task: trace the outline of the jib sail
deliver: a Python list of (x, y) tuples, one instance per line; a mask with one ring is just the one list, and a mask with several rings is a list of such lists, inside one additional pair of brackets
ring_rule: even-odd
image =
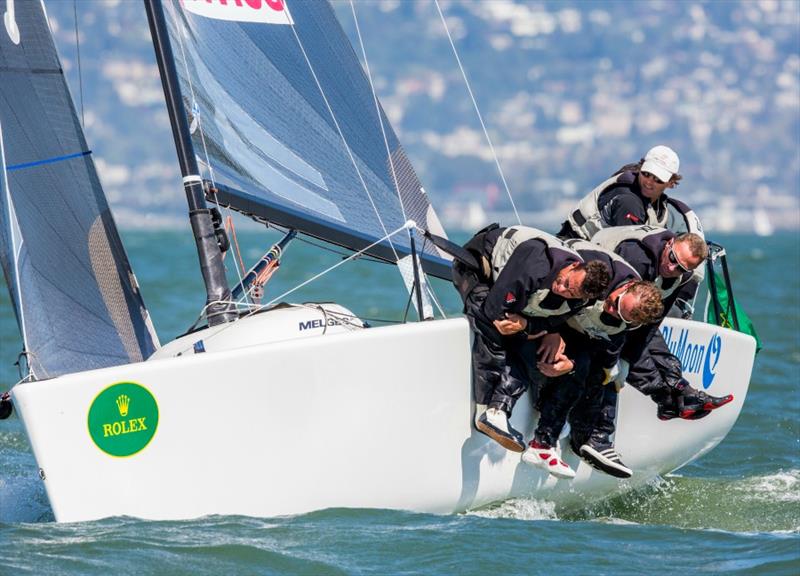
[(61, 69), (41, 2), (18, 2), (0, 25), (0, 259), (23, 338), (30, 374), (38, 380), (68, 373), (139, 361), (148, 357), (159, 346), (99, 181)]

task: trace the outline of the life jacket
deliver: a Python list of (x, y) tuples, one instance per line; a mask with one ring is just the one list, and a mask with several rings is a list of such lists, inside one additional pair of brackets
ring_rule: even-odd
[(598, 260), (604, 261), (611, 271), (611, 279), (607, 290), (603, 298), (599, 299), (589, 306), (583, 308), (566, 320), (568, 326), (593, 339), (603, 339), (608, 340), (609, 336), (617, 334), (627, 329), (626, 324), (619, 319), (615, 318), (604, 312), (605, 298), (620, 286), (633, 280), (641, 280), (639, 274), (622, 258), (614, 252), (594, 243), (579, 239), (574, 239), (564, 242), (571, 248), (577, 251), (585, 261)]
[(612, 176), (596, 187), (579, 202), (577, 209), (568, 215), (568, 220), (574, 232), (585, 240), (589, 240), (601, 229), (607, 226), (602, 217), (598, 203), (600, 195), (612, 188), (621, 187), (631, 188), (635, 181), (635, 173), (625, 171)]
[[(551, 270), (558, 271), (574, 262), (584, 262), (577, 252), (565, 246), (563, 242), (554, 236), (538, 229), (522, 226), (513, 226), (505, 229), (497, 239), (492, 250), (491, 261), (491, 270), (492, 280), (496, 281), (515, 249), (521, 244), (529, 240), (538, 240), (546, 244), (546, 252), (550, 261)], [(522, 310), (523, 314), (538, 317), (556, 316), (570, 313), (576, 303), (565, 299), (552, 293), (549, 288), (542, 288), (531, 294), (526, 305)]]
[[(602, 230), (595, 235), (592, 241), (615, 253), (621, 243), (627, 241), (636, 241), (642, 248), (652, 263), (657, 272), (665, 243), (677, 235), (673, 231), (646, 225), (641, 226), (627, 226), (609, 227)], [(659, 275), (653, 278), (644, 278), (653, 282), (661, 293), (662, 299), (666, 298), (691, 279), (694, 275), (684, 274), (677, 278), (664, 278)]]
[[(624, 171), (609, 178), (596, 187), (579, 202), (577, 209), (568, 215), (568, 220), (573, 230), (577, 235), (586, 240), (591, 240), (599, 230), (609, 227), (603, 218), (599, 205), (600, 196), (605, 192), (613, 188), (625, 187), (633, 189), (636, 179), (636, 173), (629, 171)], [(645, 204), (646, 219), (644, 223), (653, 226), (670, 229), (677, 233), (688, 232), (694, 232), (703, 237), (702, 228), (696, 214), (685, 204), (677, 200), (670, 198), (663, 194), (659, 199), (656, 206), (649, 202)]]
[(667, 221), (664, 227), (672, 231), (677, 235), (684, 233), (694, 233), (705, 239), (702, 226), (695, 212), (688, 206), (684, 203), (674, 198), (666, 198), (667, 214)]

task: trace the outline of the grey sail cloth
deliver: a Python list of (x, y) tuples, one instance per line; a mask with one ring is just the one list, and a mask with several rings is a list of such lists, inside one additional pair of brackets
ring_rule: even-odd
[[(327, 1), (279, 1), (211, 3), (181, 0), (166, 0), (162, 3), (194, 148), (207, 180), (213, 177), (220, 203), (354, 250), (362, 249), (401, 227), (408, 218), (415, 221), (419, 227), (441, 236), (445, 234), (420, 183), (383, 110), (376, 107), (369, 81), (347, 37)], [(417, 249), (424, 247), (423, 266), (435, 275), (450, 278), (450, 257), (418, 235)], [(403, 232), (368, 252), (391, 262), (409, 253), (409, 235)]]
[(0, 159), (0, 259), (28, 357), (29, 368), (36, 380), (70, 373), (145, 360), (159, 346), (99, 181), (62, 72), (41, 2), (16, 2), (15, 22), (19, 31), (18, 44), (4, 22), (0, 21), (0, 138), (3, 144)]

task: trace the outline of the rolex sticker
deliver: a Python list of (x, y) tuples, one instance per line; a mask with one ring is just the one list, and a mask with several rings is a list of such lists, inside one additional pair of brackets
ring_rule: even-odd
[(92, 403), (88, 415), (88, 430), (93, 441), (103, 452), (116, 457), (132, 456), (145, 448), (154, 436), (157, 428), (159, 416), (158, 406), (152, 394), (141, 385), (130, 382), (123, 382), (109, 386), (99, 393)]

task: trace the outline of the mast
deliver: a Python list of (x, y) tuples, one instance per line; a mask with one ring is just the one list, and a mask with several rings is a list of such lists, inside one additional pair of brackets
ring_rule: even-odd
[(190, 221), (196, 244), (202, 273), (207, 293), (207, 316), (209, 325), (215, 325), (235, 320), (236, 316), (230, 303), (230, 293), (222, 261), (222, 252), (218, 243), (211, 212), (206, 203), (203, 192), (203, 185), (193, 148), (188, 124), (182, 109), (183, 102), (162, 6), (161, 0), (144, 0), (153, 42), (165, 96), (188, 204)]

